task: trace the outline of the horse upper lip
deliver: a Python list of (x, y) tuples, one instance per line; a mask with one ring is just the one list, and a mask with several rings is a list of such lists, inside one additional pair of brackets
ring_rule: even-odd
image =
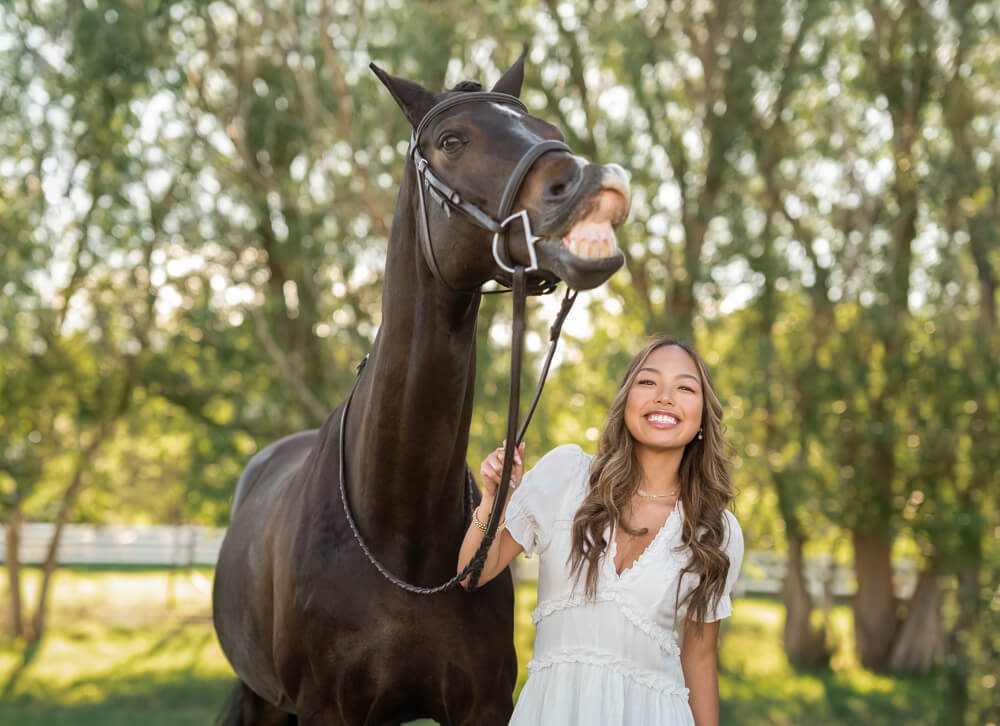
[(603, 189), (615, 191), (622, 195), (628, 202), (630, 199), (630, 190), (628, 181), (617, 176), (606, 176), (602, 188)]
[(624, 206), (620, 217), (612, 221), (612, 225), (616, 227), (622, 223), (627, 216), (631, 202), (631, 194), (628, 173), (621, 167), (616, 164), (610, 164), (604, 167), (601, 183), (601, 187), (599, 191), (611, 191), (616, 192), (623, 198)]

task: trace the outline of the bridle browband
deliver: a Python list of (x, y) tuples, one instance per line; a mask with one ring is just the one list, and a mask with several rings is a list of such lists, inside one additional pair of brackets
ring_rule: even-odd
[[(525, 327), (525, 302), (528, 294), (541, 294), (553, 291), (556, 283), (541, 282), (528, 285), (525, 274), (538, 269), (534, 246), (539, 237), (533, 235), (526, 209), (511, 214), (514, 201), (524, 180), (538, 158), (550, 151), (571, 151), (563, 142), (548, 140), (534, 144), (518, 162), (507, 181), (496, 218), (466, 200), (432, 171), (427, 160), (419, 150), (420, 137), (432, 120), (445, 111), (461, 104), (473, 102), (498, 102), (515, 107), (527, 113), (526, 107), (514, 96), (496, 92), (462, 92), (444, 99), (430, 109), (417, 126), (411, 139), (410, 154), (416, 168), (419, 205), (418, 236), (425, 260), (435, 278), (452, 291), (478, 293), (482, 290), (458, 291), (443, 277), (431, 244), (424, 188), (439, 203), (449, 218), (451, 208), (461, 211), (481, 227), (493, 233), (492, 251), (499, 268), (510, 275), (513, 309), (510, 388), (504, 462), (494, 504), (481, 543), (470, 561), (463, 570), (443, 584), (432, 587), (422, 587), (408, 583), (391, 572), (377, 560), (362, 538), (349, 506), (346, 491), (346, 423), (348, 411), (368, 356), (358, 366), (358, 375), (341, 412), (339, 439), (339, 488), (346, 518), (359, 547), (378, 572), (401, 589), (416, 594), (435, 594), (451, 589), (468, 576), (470, 592), (476, 588), (490, 547), (495, 537), (509, 489), (515, 450), (522, 440), (538, 403), (558, 341), (562, 325), (576, 298), (577, 292), (567, 288), (560, 310), (550, 329), (550, 344), (530, 407), (522, 424), (518, 427), (521, 368)], [(503, 259), (500, 249), (501, 241), (507, 242), (508, 225), (519, 219), (523, 225), (530, 263), (527, 268), (516, 264), (504, 244), (509, 264)], [(475, 485), (472, 473), (466, 468), (465, 516), (466, 526), (471, 519)]]

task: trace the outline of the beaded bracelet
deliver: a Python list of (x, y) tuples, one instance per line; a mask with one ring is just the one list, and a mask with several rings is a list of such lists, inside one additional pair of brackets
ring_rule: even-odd
[[(473, 511), (473, 524), (480, 530), (485, 533), (487, 530), (487, 524), (482, 522), (478, 518), (478, 506)], [(498, 531), (503, 528), (506, 520), (502, 520), (498, 526)]]

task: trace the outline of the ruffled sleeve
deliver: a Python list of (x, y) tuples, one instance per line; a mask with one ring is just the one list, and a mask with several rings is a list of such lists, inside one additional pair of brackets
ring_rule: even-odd
[(566, 512), (567, 494), (585, 485), (590, 458), (577, 445), (564, 445), (554, 449), (541, 458), (533, 468), (525, 474), (521, 483), (512, 494), (506, 510), (506, 526), (511, 536), (522, 546), (526, 556), (544, 552), (550, 542), (554, 525), (558, 518), (569, 516)]
[(728, 510), (724, 510), (724, 514), (727, 533), (723, 545), (725, 551), (729, 559), (729, 568), (723, 593), (719, 600), (713, 608), (710, 602), (705, 618), (705, 622), (714, 622), (732, 615), (732, 593), (740, 574), (744, 552), (744, 542), (742, 530), (734, 514)]

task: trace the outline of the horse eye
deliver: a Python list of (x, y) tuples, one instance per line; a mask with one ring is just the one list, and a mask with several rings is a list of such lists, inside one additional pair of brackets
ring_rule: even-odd
[(448, 134), (441, 138), (439, 145), (441, 149), (447, 153), (454, 153), (460, 150), (464, 144), (461, 138), (452, 134)]

